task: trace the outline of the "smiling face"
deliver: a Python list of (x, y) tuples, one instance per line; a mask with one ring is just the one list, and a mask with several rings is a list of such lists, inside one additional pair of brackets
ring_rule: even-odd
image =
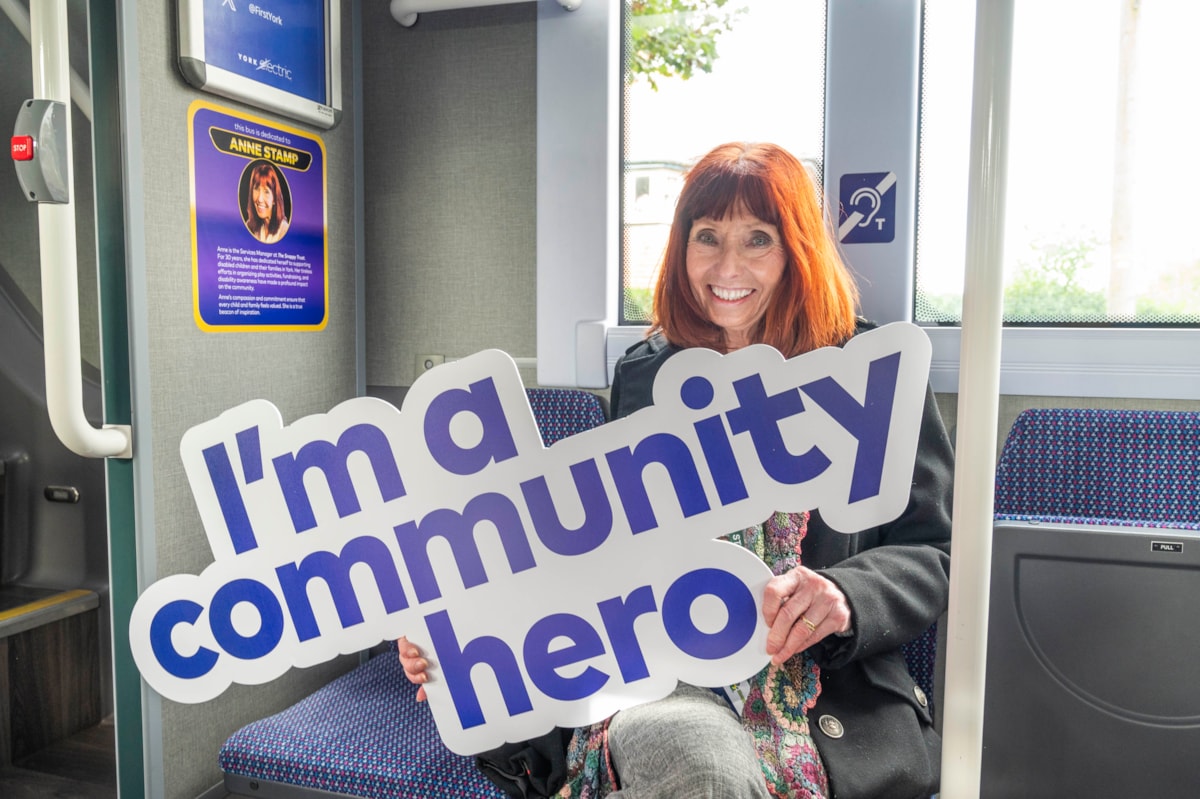
[(265, 222), (270, 220), (273, 211), (274, 201), (274, 194), (270, 187), (266, 181), (257, 181), (253, 187), (252, 192), (252, 199), (257, 216)]
[(686, 272), (691, 289), (706, 318), (724, 330), (726, 348), (731, 351), (752, 343), (751, 337), (767, 309), (777, 287), (782, 279), (787, 258), (778, 229), (738, 207), (726, 219), (700, 218), (694, 220), (688, 238), (686, 254)]

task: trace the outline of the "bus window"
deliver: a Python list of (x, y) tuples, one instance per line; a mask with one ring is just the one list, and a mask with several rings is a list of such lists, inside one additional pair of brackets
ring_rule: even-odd
[(622, 254), (620, 324), (647, 325), (651, 294), (684, 173), (695, 160), (716, 145), (728, 141), (768, 141), (781, 145), (809, 164), (819, 187), (821, 180), (825, 63), (825, 3), (790, 0), (689, 0), (671, 3), (660, 0), (631, 0), (625, 7), (622, 189), (621, 206)]
[[(1200, 8), (1185, 3), (1141, 3), (1119, 0), (1096, 5), (1069, 0), (1041, 0), (1015, 4), (1004, 250), (1004, 318), (1006, 325), (1171, 326), (1200, 324), (1200, 240), (1176, 231), (1170, 222), (1174, 197), (1185, 204), (1173, 213), (1189, 214), (1178, 180), (1200, 113), (1172, 87), (1194, 86), (1200, 70), (1191, 56), (1192, 34), (1200, 24)], [(926, 4), (921, 108), (920, 163), (914, 320), (919, 323), (960, 325), (965, 245), (974, 4), (935, 2)]]

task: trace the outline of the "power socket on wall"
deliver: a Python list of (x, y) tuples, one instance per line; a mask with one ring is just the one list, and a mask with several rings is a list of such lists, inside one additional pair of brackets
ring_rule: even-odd
[(445, 362), (445, 355), (434, 355), (426, 354), (416, 356), (416, 374), (417, 376)]

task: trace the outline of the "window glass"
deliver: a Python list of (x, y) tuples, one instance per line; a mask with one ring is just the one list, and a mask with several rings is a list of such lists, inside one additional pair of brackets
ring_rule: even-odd
[[(1188, 176), (1200, 106), (1190, 97), (1200, 75), (1200, 63), (1192, 55), (1195, 30), (1200, 29), (1200, 4), (1155, 0), (1023, 0), (1015, 4), (1004, 243), (1004, 320), (1008, 325), (1200, 325), (1200, 238), (1187, 232), (1190, 209)], [(933, 0), (926, 3), (923, 52), (915, 314), (916, 322), (958, 324), (961, 319), (965, 248), (974, 4)]]
[(623, 123), (623, 147), (621, 324), (645, 324), (655, 279), (684, 173), (699, 157), (718, 144), (731, 141), (769, 141), (781, 145), (811, 166), (819, 186), (823, 146), (825, 35), (825, 3), (821, 0), (627, 0), (623, 23), (625, 36), (625, 81)]

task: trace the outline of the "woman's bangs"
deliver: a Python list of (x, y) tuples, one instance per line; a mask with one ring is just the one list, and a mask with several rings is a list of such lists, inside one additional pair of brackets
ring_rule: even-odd
[(780, 216), (774, 193), (763, 178), (757, 175), (745, 175), (739, 182), (735, 209), (739, 208), (743, 209), (758, 219), (778, 227), (780, 222)]
[(743, 209), (760, 220), (778, 225), (778, 211), (766, 182), (758, 176), (732, 172), (723, 172), (711, 176), (700, 189), (692, 193), (692, 201), (685, 210), (685, 218), (692, 220), (700, 218), (726, 219)]

